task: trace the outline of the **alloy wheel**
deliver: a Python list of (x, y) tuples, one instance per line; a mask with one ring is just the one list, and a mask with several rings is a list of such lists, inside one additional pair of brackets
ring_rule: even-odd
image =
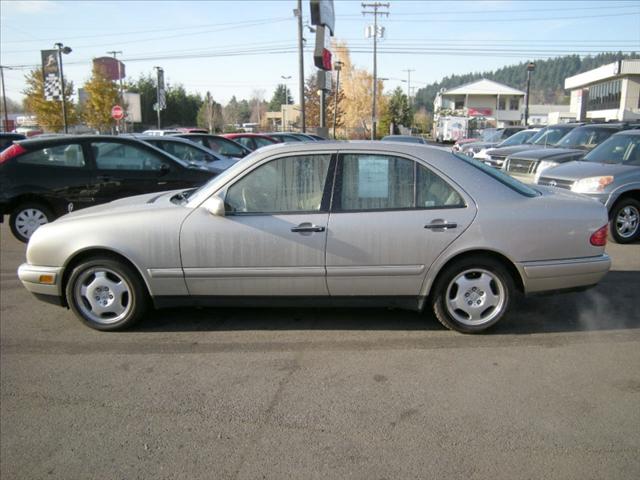
[(504, 285), (497, 275), (485, 269), (476, 268), (463, 271), (452, 279), (446, 289), (446, 307), (450, 315), (457, 321), (466, 326), (478, 326), (488, 323), (501, 314), (506, 300), (506, 290)]

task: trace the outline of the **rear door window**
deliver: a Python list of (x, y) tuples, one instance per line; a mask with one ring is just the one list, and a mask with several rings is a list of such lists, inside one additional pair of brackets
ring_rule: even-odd
[(81, 144), (64, 144), (45, 148), (35, 151), (27, 153), (17, 158), (16, 162), (20, 164), (37, 165), (53, 167), (72, 168), (83, 168), (86, 164)]
[(150, 152), (137, 146), (112, 142), (94, 142), (91, 145), (97, 168), (101, 170), (123, 170), (146, 171), (159, 171), (164, 163), (162, 159)]

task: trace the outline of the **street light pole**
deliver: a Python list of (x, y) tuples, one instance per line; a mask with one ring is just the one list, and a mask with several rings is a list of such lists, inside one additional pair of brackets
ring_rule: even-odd
[[(281, 78), (285, 81), (284, 85), (285, 89), (285, 105), (288, 105), (288, 89), (286, 81), (291, 79), (292, 77), (291, 76), (287, 76), (281, 75)], [(283, 110), (283, 116), (282, 123), (283, 131), (285, 131), (286, 123), (285, 125), (286, 110), (286, 106)]]
[(337, 120), (338, 102), (340, 83), (340, 72), (344, 63), (338, 60), (334, 64), (334, 68), (337, 73), (336, 86), (335, 95), (334, 108), (333, 131), (333, 135), (334, 141), (336, 138), (336, 128)]
[(529, 62), (527, 65), (527, 74), (526, 97), (525, 105), (524, 122), (525, 127), (528, 125), (529, 109), (530, 84), (531, 72), (535, 70), (535, 63)]
[(161, 106), (160, 102), (161, 98), (160, 91), (160, 81), (163, 69), (157, 66), (153, 68), (157, 70), (157, 89), (156, 93), (157, 121), (157, 127), (159, 131), (161, 128)]
[(70, 54), (72, 50), (69, 46), (65, 46), (59, 42), (53, 45), (58, 48), (59, 77), (61, 86), (62, 109), (64, 133), (68, 133), (67, 116), (66, 108), (65, 89), (63, 71), (62, 54)]

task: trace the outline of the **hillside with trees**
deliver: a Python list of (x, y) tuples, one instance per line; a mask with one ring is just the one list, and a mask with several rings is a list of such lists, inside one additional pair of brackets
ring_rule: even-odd
[[(565, 78), (584, 72), (621, 59), (638, 58), (638, 54), (604, 53), (599, 55), (581, 57), (577, 55), (572, 55), (542, 60), (534, 60), (536, 68), (531, 77), (531, 104), (569, 104), (568, 92), (564, 91), (564, 82)], [(433, 112), (433, 101), (438, 91), (443, 88), (449, 89), (483, 78), (490, 79), (524, 91), (526, 87), (526, 61), (515, 65), (505, 66), (495, 71), (470, 73), (462, 75), (454, 75), (443, 78), (440, 82), (433, 83), (417, 90), (414, 103), (416, 111), (423, 107), (429, 112)]]

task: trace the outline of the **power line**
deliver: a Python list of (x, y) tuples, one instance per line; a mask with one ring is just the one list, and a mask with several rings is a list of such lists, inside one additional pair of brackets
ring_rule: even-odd
[[(545, 21), (567, 20), (584, 19), (598, 19), (606, 17), (619, 17), (633, 15), (640, 15), (640, 11), (636, 12), (631, 12), (616, 14), (587, 15), (583, 16), (559, 17), (533, 18), (520, 18), (490, 19), (482, 19), (482, 23), (508, 22), (511, 23)], [(409, 22), (413, 23), (417, 22), (422, 23), (478, 23), (478, 19), (452, 19), (408, 19), (388, 20), (391, 22), (400, 22), (404, 23)], [(342, 21), (350, 22), (359, 21), (355, 19), (345, 19)]]
[[(490, 14), (505, 13), (509, 14), (531, 12), (540, 12), (540, 8), (534, 9), (497, 10), (486, 9), (484, 10), (456, 10), (455, 13), (456, 17), (460, 15), (479, 14)], [(439, 15), (448, 15), (452, 14), (452, 10), (446, 11), (409, 12), (395, 12), (393, 16), (410, 16), (414, 17), (424, 15), (428, 16)], [(603, 10), (610, 11), (618, 9), (638, 9), (638, 5), (632, 5), (626, 6), (622, 5), (610, 6), (594, 6), (590, 7), (581, 5), (579, 10)], [(361, 16), (354, 14), (340, 14), (335, 16), (338, 18), (358, 18)], [(576, 7), (557, 8), (553, 7), (553, 12), (564, 11), (575, 11)]]
[[(65, 36), (65, 41), (88, 38), (107, 37), (120, 37), (124, 35), (135, 35), (144, 33), (167, 32), (182, 30), (207, 28), (216, 27), (226, 27), (247, 25), (252, 27), (254, 23), (268, 23), (291, 19), (291, 17), (275, 17), (271, 18), (266, 18), (240, 21), (236, 22), (227, 22), (186, 26), (182, 27), (162, 28), (157, 28), (144, 30), (130, 31), (122, 31), (117, 33), (95, 34), (69, 37)], [(45, 39), (38, 38), (33, 40), (25, 40), (3, 41), (2, 43), (8, 44), (23, 43), (46, 42), (58, 40), (60, 37), (55, 38)], [(9, 27), (17, 31), (26, 35), (31, 35), (26, 32), (19, 30), (14, 27), (7, 25)]]

